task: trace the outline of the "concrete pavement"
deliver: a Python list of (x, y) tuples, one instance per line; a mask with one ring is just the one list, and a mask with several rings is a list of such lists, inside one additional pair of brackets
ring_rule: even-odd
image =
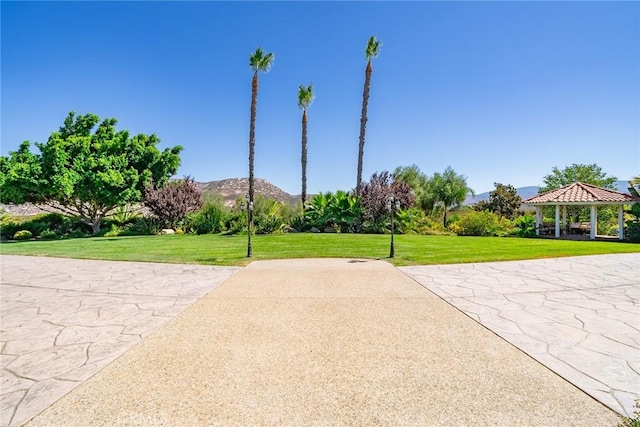
[(0, 259), (1, 273), (0, 304), (0, 426), (21, 425), (107, 365), (156, 330), (236, 272), (240, 268), (142, 263), (111, 262), (2, 255)]
[[(539, 425), (614, 426), (619, 421), (615, 413), (385, 262), (350, 260), (288, 260), (252, 263), (87, 380), (32, 420), (28, 425), (368, 425)], [(3, 302), (3, 334), (13, 331), (18, 326), (5, 327), (5, 319), (28, 318), (54, 314), (17, 306), (6, 316)], [(44, 272), (18, 284), (15, 277), (11, 286), (28, 287), (52, 274)], [(6, 260), (3, 256), (3, 294), (4, 298)], [(65, 378), (68, 373), (58, 372), (54, 378)], [(2, 352), (11, 357), (6, 342)], [(58, 287), (64, 287), (65, 279), (59, 278)], [(172, 266), (189, 270), (194, 266)], [(154, 275), (146, 279), (154, 284)]]
[(618, 412), (630, 416), (634, 413), (634, 400), (640, 398), (640, 254), (620, 254), (563, 258), (510, 262), (404, 267), (400, 269), (439, 296), (592, 396)]

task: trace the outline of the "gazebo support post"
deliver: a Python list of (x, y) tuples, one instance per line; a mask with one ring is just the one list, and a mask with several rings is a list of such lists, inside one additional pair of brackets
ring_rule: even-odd
[(618, 222), (619, 236), (619, 240), (624, 240), (624, 212), (623, 205), (619, 205), (618, 210)]
[(536, 231), (536, 235), (540, 235), (540, 229), (542, 226), (542, 207), (540, 206), (536, 206), (536, 225), (535, 229)]
[(556, 205), (555, 214), (555, 237), (558, 238), (560, 237), (560, 206), (558, 205)]
[(562, 207), (562, 226), (565, 230), (565, 234), (566, 233), (568, 232), (567, 217), (567, 207), (568, 206), (564, 205)]
[(591, 240), (595, 240), (597, 229), (597, 209), (596, 205), (591, 205), (590, 226), (590, 238)]

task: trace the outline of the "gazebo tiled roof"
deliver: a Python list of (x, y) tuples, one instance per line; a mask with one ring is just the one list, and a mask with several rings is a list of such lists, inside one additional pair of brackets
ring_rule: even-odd
[(576, 182), (566, 186), (541, 194), (532, 197), (522, 202), (526, 204), (608, 204), (626, 204), (640, 201), (631, 195), (585, 183)]

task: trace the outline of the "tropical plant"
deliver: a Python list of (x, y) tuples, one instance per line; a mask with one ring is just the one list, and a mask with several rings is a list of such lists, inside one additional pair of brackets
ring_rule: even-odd
[(124, 204), (115, 208), (113, 212), (109, 217), (110, 220), (117, 225), (121, 227), (127, 224), (132, 222), (138, 218), (141, 217), (141, 213), (139, 212), (134, 204)]
[(176, 228), (184, 219), (189, 213), (197, 210), (203, 205), (202, 196), (193, 179), (187, 176), (182, 180), (166, 182), (165, 186), (158, 188), (152, 182), (145, 188), (144, 197), (144, 204), (153, 214), (162, 220), (165, 224), (172, 228)]
[(515, 228), (515, 232), (518, 237), (533, 237), (535, 234), (535, 229), (536, 225), (535, 223), (535, 219), (532, 215), (525, 214), (515, 219), (514, 224)]
[(303, 211), (306, 202), (307, 190), (307, 177), (306, 173), (307, 165), (307, 109), (314, 100), (313, 85), (303, 86), (305, 85), (300, 85), (298, 91), (298, 106), (303, 110), (302, 121), (301, 153), (302, 179), (302, 185), (301, 198)]
[[(155, 217), (146, 216), (142, 216), (137, 218), (130, 223), (126, 225), (121, 235), (151, 235), (158, 234), (162, 230), (163, 226), (162, 221)], [(70, 237), (86, 237), (80, 233), (77, 235), (70, 235)]]
[(427, 186), (425, 199), (432, 201), (432, 207), (439, 203), (443, 209), (443, 225), (447, 228), (447, 213), (451, 207), (460, 205), (466, 198), (468, 194), (474, 194), (473, 190), (467, 186), (466, 177), (458, 174), (449, 165), (442, 174), (436, 173), (429, 181)]
[(328, 227), (332, 227), (342, 232), (352, 232), (361, 213), (360, 202), (359, 198), (339, 190), (334, 194), (330, 192), (317, 194), (312, 198), (305, 211), (305, 219), (312, 227), (316, 227), (322, 230)]
[[(254, 203), (254, 167), (255, 145), (255, 126), (257, 105), (258, 85), (258, 72), (268, 72), (274, 61), (274, 53), (265, 53), (260, 46), (250, 56), (250, 67), (253, 71), (252, 84), (252, 93), (250, 113), (249, 157), (249, 199), (250, 203)], [(253, 212), (249, 209), (248, 218), (249, 225), (253, 224)]]
[(71, 215), (77, 215), (97, 233), (102, 222), (118, 205), (140, 202), (145, 185), (151, 181), (161, 184), (175, 173), (180, 163), (180, 145), (160, 152), (156, 146), (160, 142), (157, 136), (140, 134), (131, 138), (127, 130), (116, 131), (117, 119), (105, 119), (98, 125), (99, 117), (91, 114), (77, 116), (71, 111), (60, 130), (52, 133), (45, 144), (35, 143), (41, 154), (31, 153), (29, 141), (23, 142), (18, 150), (10, 153), (0, 161), (0, 201), (16, 203), (32, 202), (50, 206)]
[(629, 185), (628, 190), (631, 195), (636, 197), (640, 197), (640, 176), (635, 176), (630, 180), (628, 181)]
[(633, 242), (640, 242), (640, 203), (635, 203), (631, 205), (631, 209), (627, 212), (634, 218), (625, 222), (627, 228), (625, 236), (628, 241)]
[(363, 93), (363, 98), (360, 124), (359, 147), (357, 173), (356, 196), (360, 196), (361, 192), (363, 159), (367, 118), (367, 113), (370, 88), (370, 84), (372, 73), (372, 64), (371, 60), (379, 55), (381, 44), (379, 40), (377, 40), (375, 36), (371, 36), (368, 41), (365, 51), (365, 57), (367, 61), (367, 65), (365, 71), (365, 77)]
[(283, 217), (284, 203), (274, 199), (258, 196), (255, 201), (253, 210), (255, 222), (255, 229), (252, 230), (256, 234), (270, 234), (284, 231), (286, 224)]

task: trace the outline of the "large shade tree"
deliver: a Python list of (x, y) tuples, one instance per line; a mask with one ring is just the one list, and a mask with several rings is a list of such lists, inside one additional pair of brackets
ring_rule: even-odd
[[(608, 175), (596, 164), (575, 164), (575, 163), (562, 169), (554, 166), (551, 174), (547, 175), (543, 178), (543, 185), (538, 188), (539, 193), (547, 192), (576, 182), (580, 182), (614, 190), (617, 177)], [(582, 218), (590, 218), (590, 209), (586, 206), (568, 206), (567, 213), (574, 222), (580, 222)], [(607, 206), (603, 206), (598, 209), (598, 222), (601, 224), (615, 215), (613, 208)], [(544, 216), (553, 216), (553, 207), (544, 207)]]
[(356, 195), (360, 195), (362, 180), (363, 159), (367, 118), (367, 113), (371, 79), (372, 73), (372, 59), (377, 57), (379, 54), (381, 43), (375, 36), (371, 36), (368, 41), (365, 51), (365, 55), (367, 62), (365, 72), (365, 76), (361, 117), (360, 123), (359, 146), (357, 172)]
[[(268, 72), (274, 61), (274, 53), (265, 53), (260, 46), (250, 56), (250, 67), (253, 71), (252, 86), (252, 93), (250, 113), (250, 125), (249, 148), (249, 200), (252, 205), (254, 201), (254, 164), (255, 142), (255, 126), (257, 105), (258, 85), (258, 76), (259, 72)], [(249, 208), (248, 217), (250, 228), (253, 222), (253, 212)]]
[(429, 188), (429, 179), (427, 175), (426, 176), (415, 163), (409, 166), (400, 166), (395, 169), (393, 173), (393, 178), (395, 182), (403, 182), (409, 185), (412, 190), (415, 197), (415, 204), (419, 207), (426, 211), (432, 211), (435, 203), (431, 194), (428, 190)]
[(495, 189), (489, 193), (489, 201), (479, 201), (474, 207), (475, 210), (480, 211), (484, 210), (493, 212), (498, 215), (499, 219), (505, 217), (510, 219), (514, 219), (522, 204), (522, 199), (518, 194), (516, 189), (511, 185), (505, 185), (501, 183), (494, 183)]
[(17, 151), (10, 152), (8, 157), (0, 157), (0, 200), (4, 203), (19, 203), (30, 202), (48, 206), (78, 217), (95, 232), (99, 231), (102, 220), (122, 204), (141, 202), (146, 185), (152, 182), (161, 187), (177, 170), (180, 160), (181, 145), (160, 151), (156, 146), (160, 141), (156, 135), (137, 134), (131, 138), (127, 130), (116, 131), (117, 120), (113, 118), (105, 119), (99, 124), (100, 118), (94, 114), (78, 115), (72, 111), (57, 132), (53, 132), (46, 143), (35, 143), (41, 153), (31, 153), (29, 141), (23, 142)]
[(302, 184), (301, 195), (302, 207), (304, 211), (306, 201), (307, 191), (307, 176), (306, 172), (307, 166), (307, 110), (314, 99), (313, 86), (311, 85), (305, 86), (300, 84), (298, 91), (298, 106), (303, 110), (302, 119), (301, 153), (301, 160), (302, 174), (301, 178)]
[(575, 182), (580, 182), (611, 189), (615, 189), (616, 177), (607, 175), (597, 164), (573, 164), (562, 169), (554, 167), (551, 174), (547, 175), (543, 178), (543, 185), (539, 187), (539, 192), (542, 193), (568, 185)]

